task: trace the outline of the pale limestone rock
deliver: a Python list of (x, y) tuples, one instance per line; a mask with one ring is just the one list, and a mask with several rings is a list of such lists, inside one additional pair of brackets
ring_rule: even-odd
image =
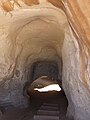
[[(90, 18), (90, 1), (88, 0), (87, 1), (83, 0), (75, 0), (77, 1), (71, 0), (63, 1), (61, 2), (57, 0), (47, 0), (50, 2), (55, 6), (64, 10), (67, 16), (67, 18), (69, 21), (69, 23), (72, 27), (74, 33), (75, 39), (74, 41), (76, 49), (76, 52), (73, 52), (72, 49), (69, 51), (68, 51), (70, 47), (66, 40), (66, 44), (64, 41), (63, 51), (65, 52), (62, 52), (63, 56), (63, 64), (64, 62), (63, 69), (63, 86), (69, 102), (68, 111), (68, 113), (67, 114), (70, 120), (70, 116), (71, 117), (76, 120), (89, 120), (90, 118), (90, 67), (89, 63), (90, 59)], [(70, 52), (71, 50), (72, 54)], [(76, 32), (76, 36), (75, 34)]]
[(90, 120), (90, 4), (89, 0), (66, 0), (68, 1), (63, 0), (59, 1), (60, 0), (47, 0), (46, 4), (44, 0), (38, 5), (32, 7), (24, 5), (21, 1), (22, 9), (15, 7), (14, 11), (12, 11), (13, 16), (11, 17), (9, 14), (5, 17), (1, 10), (0, 13), (0, 68), (0, 101), (9, 102), (15, 106), (19, 106), (19, 105), (23, 106), (27, 105), (27, 98), (23, 94), (23, 88), (25, 84), (28, 80), (28, 74), (31, 67), (32, 63), (38, 60), (53, 60), (57, 62), (60, 67), (60, 57), (63, 61), (63, 73), (62, 75), (63, 87), (69, 103), (67, 114), (68, 118), (73, 118), (76, 120)]
[[(24, 13), (22, 9), (20, 12), (20, 14), (19, 15), (17, 10), (15, 13), (14, 12), (12, 18), (8, 16), (5, 16), (1, 14), (2, 17), (1, 22), (1, 27), (4, 23), (5, 25), (4, 30), (2, 30), (2, 32), (5, 31), (3, 38), (3, 42), (4, 44), (1, 49), (2, 51), (1, 57), (3, 69), (1, 66), (1, 71), (0, 75), (1, 79), (0, 78), (1, 83), (0, 83), (2, 87), (0, 89), (1, 90), (0, 95), (0, 100), (4, 102), (10, 102), (15, 106), (21, 105), (26, 105), (26, 103), (28, 103), (25, 96), (23, 96), (23, 88), (26, 82), (28, 81), (26, 72), (23, 71), (28, 71), (28, 66), (31, 66), (33, 62), (37, 61), (38, 60), (53, 60), (57, 62), (59, 66), (61, 64), (60, 61), (59, 57), (61, 57), (61, 49), (63, 44), (64, 36), (64, 29), (60, 29), (64, 28), (66, 23), (66, 18), (63, 13), (64, 12), (59, 13), (58, 11), (53, 9), (53, 11), (54, 15), (52, 17), (50, 14), (52, 11), (52, 9), (46, 9), (42, 8), (42, 10), (40, 13), (40, 8), (33, 10), (35, 8), (32, 8), (32, 12), (29, 8), (28, 12), (26, 9)], [(61, 28), (58, 27), (60, 23)], [(41, 17), (36, 17), (36, 15), (40, 16)], [(61, 19), (61, 21), (57, 21), (59, 20), (57, 19)], [(5, 60), (5, 66), (3, 65), (4, 63)], [(26, 19), (23, 19), (23, 15), (24, 17)], [(4, 36), (7, 35), (8, 37)], [(68, 25), (65, 26), (68, 27)], [(18, 69), (18, 74), (17, 72)], [(31, 11), (31, 15), (30, 13)], [(47, 14), (48, 12), (48, 16)]]

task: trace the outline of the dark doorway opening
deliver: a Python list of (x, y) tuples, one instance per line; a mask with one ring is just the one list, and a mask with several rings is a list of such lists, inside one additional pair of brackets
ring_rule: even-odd
[[(48, 61), (37, 61), (39, 62), (35, 62), (32, 66), (32, 79), (30, 84), (27, 88), (27, 93), (30, 97), (31, 104), (35, 107), (35, 105), (37, 106), (38, 104), (38, 107), (35, 108), (37, 108), (35, 114), (37, 114), (37, 112), (43, 104), (57, 104), (59, 109), (60, 114), (60, 118), (61, 120), (65, 120), (66, 118), (66, 114), (67, 110), (68, 102), (63, 89), (62, 86), (62, 82), (61, 77), (59, 81), (58, 75), (60, 71), (59, 71), (57, 63), (56, 62)], [(52, 85), (53, 84), (58, 84), (61, 88), (61, 90), (59, 91), (52, 90), (52, 91), (45, 92), (41, 92), (37, 90), (33, 89), (35, 88), (39, 88), (40, 89), (50, 85)], [(62, 66), (58, 66), (60, 67), (62, 68)]]
[(53, 78), (54, 79), (58, 79), (58, 74), (59, 70), (58, 72), (58, 66), (56, 62), (52, 61), (38, 61), (34, 63), (32, 67), (32, 80), (34, 80), (40, 77), (41, 76), (48, 76)]

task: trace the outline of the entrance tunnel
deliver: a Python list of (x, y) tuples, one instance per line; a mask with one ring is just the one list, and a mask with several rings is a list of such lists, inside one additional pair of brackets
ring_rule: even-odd
[[(3, 0), (0, 3), (2, 9), (0, 11), (0, 57), (0, 120), (90, 120), (90, 57), (90, 43), (88, 35), (90, 35), (87, 30), (89, 25), (85, 27), (86, 23), (83, 15), (79, 9), (83, 10), (84, 5), (80, 6), (80, 4), (78, 0), (71, 2), (68, 0), (67, 1), (61, 0), (7, 0), (3, 1)], [(85, 23), (80, 24), (84, 21)], [(4, 10), (4, 13), (1, 11)], [(87, 14), (84, 15), (87, 16)]]

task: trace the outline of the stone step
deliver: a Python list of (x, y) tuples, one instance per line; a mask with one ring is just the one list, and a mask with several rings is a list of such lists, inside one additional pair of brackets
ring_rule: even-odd
[(56, 107), (58, 108), (58, 104), (57, 106), (55, 105), (41, 105), (44, 106)]
[(52, 111), (56, 110), (54, 111), (58, 110), (58, 107), (48, 106), (42, 106), (41, 105), (40, 110), (54, 110)]
[(59, 116), (48, 116), (44, 115), (46, 116), (42, 115), (34, 115), (34, 120), (59, 120)]
[(49, 103), (43, 103), (44, 106), (56, 106), (57, 108), (58, 104), (55, 104), (51, 103), (53, 104)]
[(51, 116), (49, 115), (54, 116), (59, 116), (59, 111), (46, 110), (38, 110), (37, 113), (39, 115), (46, 115)]
[(13, 102), (6, 102), (8, 103), (4, 102), (0, 102), (0, 107), (9, 107), (13, 106), (12, 103)]

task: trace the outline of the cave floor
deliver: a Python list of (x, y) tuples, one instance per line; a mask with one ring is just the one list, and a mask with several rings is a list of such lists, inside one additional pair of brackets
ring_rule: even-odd
[(56, 98), (54, 95), (54, 98), (48, 99), (48, 98), (41, 102), (42, 101), (38, 102), (40, 101), (35, 102), (37, 101), (31, 102), (33, 103), (29, 105), (31, 106), (27, 108), (11, 108), (5, 111), (3, 111), (5, 112), (1, 115), (0, 120), (34, 120), (33, 117), (37, 112), (37, 111), (42, 104), (44, 102), (48, 104), (50, 103), (51, 105), (51, 103), (58, 104), (58, 107), (60, 112), (59, 116), (60, 120), (66, 120), (66, 116), (67, 106), (67, 100), (64, 94), (61, 93), (60, 95), (56, 95)]

